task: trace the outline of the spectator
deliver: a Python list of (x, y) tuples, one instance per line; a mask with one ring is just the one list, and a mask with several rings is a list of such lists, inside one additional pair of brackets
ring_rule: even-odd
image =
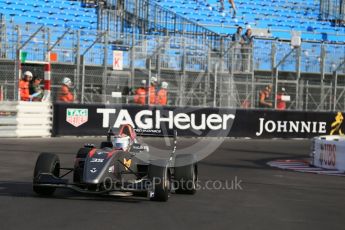
[(264, 88), (264, 89), (260, 91), (259, 96), (259, 108), (272, 108), (273, 106), (272, 102), (270, 102), (272, 87), (271, 83)]
[(23, 101), (29, 101), (30, 99), (30, 97), (29, 84), (32, 79), (33, 76), (31, 72), (30, 71), (26, 71), (24, 74), (23, 79), (20, 80), (19, 84), (20, 96), (20, 100)]
[(168, 83), (166, 82), (162, 82), (161, 87), (161, 88), (157, 93), (157, 102), (155, 102), (159, 105), (167, 105), (167, 97), (168, 91), (167, 93)]
[(243, 29), (240, 25), (237, 29), (236, 34), (235, 32), (232, 36), (233, 45), (233, 57), (234, 61), (231, 63), (234, 63), (235, 66), (233, 67), (235, 72), (237, 72), (241, 70), (241, 43), (242, 31)]
[[(232, 16), (233, 18), (236, 17), (237, 8), (236, 7), (234, 0), (228, 0), (233, 10), (233, 16)], [(224, 0), (220, 0), (221, 6), (221, 11), (225, 10), (224, 9)], [(231, 14), (231, 10), (230, 8), (230, 12)]]
[(281, 91), (277, 93), (277, 109), (280, 110), (285, 110), (286, 108), (286, 102), (289, 101), (289, 97), (286, 93), (284, 86), (282, 89), (281, 87)]
[(145, 105), (146, 103), (146, 95), (147, 91), (146, 86), (146, 80), (142, 80), (141, 82), (141, 86), (137, 89), (136, 89), (134, 97), (134, 103), (142, 105)]
[[(234, 0), (229, 0), (230, 5), (231, 4), (233, 11), (233, 18), (237, 17), (236, 16), (237, 10)], [(230, 12), (231, 14), (231, 11)]]
[(149, 90), (149, 104), (155, 104), (156, 100), (156, 94), (157, 78), (155, 77), (151, 77), (151, 79), (150, 86), (148, 90)]
[(31, 82), (29, 90), (30, 94), (32, 98), (32, 101), (41, 101), (43, 97), (43, 90), (40, 84), (42, 80), (42, 78), (35, 76)]
[(232, 41), (235, 42), (240, 43), (241, 41), (242, 33), (243, 29), (240, 25), (238, 28), (237, 26), (236, 34), (235, 32), (232, 36)]
[(63, 102), (67, 102), (69, 103), (74, 101), (74, 96), (71, 90), (72, 86), (72, 82), (70, 78), (65, 77), (64, 79), (63, 77), (62, 85), (58, 93), (58, 101)]
[(254, 38), (252, 35), (252, 31), (249, 27), (246, 31), (246, 33), (242, 35), (241, 39), (241, 43), (242, 47), (241, 46), (242, 62), (242, 67), (244, 72), (246, 72), (250, 71), (251, 67), (250, 65), (252, 56), (252, 52), (253, 48)]

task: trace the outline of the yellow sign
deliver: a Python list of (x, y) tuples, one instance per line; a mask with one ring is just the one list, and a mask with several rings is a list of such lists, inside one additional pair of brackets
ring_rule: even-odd
[(335, 120), (331, 125), (331, 129), (332, 127), (330, 134), (330, 135), (334, 135), (337, 134), (341, 136), (344, 136), (344, 134), (341, 129), (341, 126), (344, 118), (343, 117), (342, 113), (340, 112), (338, 112), (335, 118)]
[(128, 159), (124, 158), (124, 162), (123, 162), (126, 167), (125, 169), (128, 170), (129, 167), (130, 169), (131, 163), (132, 160), (130, 159), (126, 160)]

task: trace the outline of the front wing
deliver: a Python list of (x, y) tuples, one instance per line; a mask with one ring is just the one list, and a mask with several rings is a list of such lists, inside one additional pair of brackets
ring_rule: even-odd
[(140, 181), (122, 182), (114, 183), (113, 185), (106, 188), (107, 189), (94, 190), (90, 190), (86, 184), (77, 184), (69, 183), (67, 179), (64, 179), (57, 177), (50, 173), (40, 173), (35, 179), (33, 185), (35, 186), (50, 187), (66, 189), (70, 189), (81, 193), (94, 194), (107, 194), (113, 192), (148, 192), (149, 195), (152, 191), (152, 187), (150, 181), (146, 179), (138, 180)]

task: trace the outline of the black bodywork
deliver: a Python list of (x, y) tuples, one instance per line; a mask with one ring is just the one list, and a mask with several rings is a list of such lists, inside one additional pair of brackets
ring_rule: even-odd
[[(144, 195), (150, 198), (155, 197), (155, 193), (170, 193), (173, 189), (172, 182), (175, 173), (178, 169), (174, 167), (176, 145), (172, 150), (171, 154), (164, 159), (150, 159), (148, 146), (137, 142), (132, 143), (128, 151), (114, 149), (109, 135), (107, 141), (101, 143), (100, 148), (97, 148), (92, 145), (86, 145), (77, 152), (73, 169), (60, 167), (58, 159), (58, 165), (52, 170), (46, 170), (44, 165), (44, 170), (40, 170), (39, 159), (37, 161), (33, 180), (33, 184), (35, 192), (41, 195), (47, 194), (40, 190), (50, 188), (63, 188), (72, 189), (79, 192), (94, 194), (111, 194), (115, 192), (138, 194)], [(197, 169), (196, 163), (191, 161), (193, 177), (196, 181)], [(69, 173), (73, 173), (73, 183), (65, 178)], [(165, 195), (160, 199), (165, 201), (169, 195)], [(154, 181), (156, 176), (159, 180), (160, 185)]]

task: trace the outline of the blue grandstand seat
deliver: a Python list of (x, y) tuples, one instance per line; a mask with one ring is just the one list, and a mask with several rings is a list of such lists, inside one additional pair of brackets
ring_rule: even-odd
[[(220, 0), (210, 0), (206, 2), (202, 1), (193, 1), (175, 0), (171, 1), (165, 0), (155, 0), (158, 4), (186, 17), (196, 23), (207, 25), (210, 24), (219, 24), (226, 23), (234, 28), (226, 29), (221, 26), (206, 26), (210, 29), (218, 33), (226, 34), (235, 32), (235, 27), (239, 25), (251, 24), (259, 28), (264, 28), (271, 27), (271, 29), (284, 30), (298, 30), (302, 32), (302, 38), (306, 39), (312, 37), (303, 32), (311, 31), (318, 32), (324, 32), (328, 33), (332, 31), (340, 30), (335, 28), (328, 22), (318, 21), (319, 9), (318, 3), (313, 0), (296, 1), (292, 0), (287, 0), (281, 1), (277, 0), (271, 1), (252, 1), (238, 0), (236, 3), (238, 8), (237, 19), (236, 23), (232, 20), (230, 15), (226, 11), (222, 12), (218, 11), (220, 6)], [(274, 33), (278, 36), (283, 35), (281, 38), (287, 38), (286, 33)], [(229, 10), (229, 4), (225, 0), (225, 7)], [(330, 39), (334, 39), (338, 41), (339, 39), (335, 37), (330, 37)], [(320, 39), (321, 42), (323, 37), (319, 36), (315, 39)]]
[[(273, 38), (286, 39), (291, 39), (291, 30), (297, 30), (302, 32), (302, 36), (303, 40), (344, 42), (344, 36), (336, 36), (337, 33), (345, 33), (345, 28), (336, 28), (332, 26), (330, 22), (319, 21), (318, 16), (319, 12), (318, 5), (314, 0), (306, 0), (302, 1), (294, 0), (251, 1), (237, 0), (236, 3), (238, 8), (237, 17), (233, 18), (229, 11), (230, 7), (228, 1), (224, 1), (225, 7), (225, 11), (220, 11), (220, 0), (197, 1), (191, 0), (153, 0), (161, 6), (198, 24), (202, 24), (207, 28), (217, 33), (227, 35), (234, 33), (238, 25), (245, 27), (248, 25), (258, 28), (267, 28), (271, 30)], [(14, 0), (0, 0), (0, 13), (2, 13), (8, 18), (12, 18), (15, 22), (22, 23), (45, 24), (53, 27), (57, 27), (79, 29), (90, 29), (94, 31), (97, 29), (97, 12), (95, 8), (83, 8), (80, 1), (46, 0), (32, 0), (28, 1)], [(87, 46), (96, 36), (87, 34), (83, 36), (83, 46)], [(203, 54), (195, 46), (188, 49), (189, 55), (202, 56)], [(170, 47), (172, 51), (171, 55), (179, 55), (180, 51), (180, 43)], [(138, 28), (133, 28), (129, 26), (123, 30), (130, 33), (138, 33)], [(254, 54), (261, 60), (266, 60), (269, 54)], [(63, 44), (67, 46), (72, 46), (73, 40), (66, 39)], [(264, 41), (259, 41), (262, 43), (255, 43), (262, 51), (265, 46)], [(262, 68), (271, 68), (267, 64), (261, 62), (256, 64)], [(151, 53), (154, 40), (149, 40), (150, 45), (147, 48)], [(158, 25), (156, 28), (146, 34), (160, 34), (154, 30), (160, 29)], [(193, 64), (195, 68), (202, 68), (199, 64)], [(312, 63), (311, 57), (307, 57), (308, 61)], [(167, 26), (172, 29), (174, 25), (170, 24)], [(163, 22), (161, 28), (164, 28), (165, 24)], [(102, 47), (96, 46), (97, 50)], [(187, 27), (187, 30), (194, 26)]]
[[(85, 28), (96, 29), (97, 17), (95, 9), (86, 9), (81, 6), (80, 2), (74, 1), (46, 0), (33, 0), (25, 2), (19, 1), (0, 0), (0, 5), (2, 9), (0, 13), (2, 13), (9, 18), (12, 18), (15, 22), (40, 24), (56, 26), (69, 26), (72, 28)], [(28, 15), (32, 15), (32, 17), (28, 17)], [(64, 22), (74, 22), (72, 23), (66, 23)]]

